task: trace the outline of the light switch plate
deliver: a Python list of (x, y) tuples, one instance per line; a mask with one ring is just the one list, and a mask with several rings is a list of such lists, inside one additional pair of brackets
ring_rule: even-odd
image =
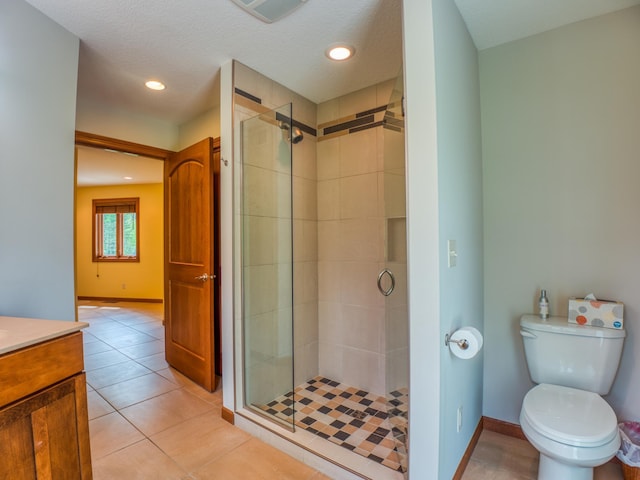
[(448, 240), (447, 244), (448, 254), (448, 267), (451, 268), (456, 266), (457, 264), (457, 256), (458, 256), (456, 244), (456, 240)]

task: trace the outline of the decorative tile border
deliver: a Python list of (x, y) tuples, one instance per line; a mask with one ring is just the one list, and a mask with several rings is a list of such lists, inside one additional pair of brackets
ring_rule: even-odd
[[(402, 132), (404, 128), (404, 117), (397, 118), (392, 109), (398, 106), (395, 102), (390, 104), (383, 105), (324, 123), (315, 128), (293, 119), (292, 124), (304, 132), (317, 137), (318, 141), (327, 140), (352, 133), (356, 133), (367, 129), (381, 127), (398, 132)], [(258, 113), (266, 113), (272, 110), (262, 104), (262, 99), (236, 87), (235, 92), (235, 103), (245, 107)], [(289, 122), (289, 118), (276, 112), (276, 120)]]
[[(258, 113), (259, 114), (267, 113), (273, 110), (263, 105), (262, 99), (236, 87), (234, 90), (235, 94), (234, 97), (235, 103)], [(291, 122), (293, 126), (297, 127), (304, 132), (313, 136), (317, 136), (317, 129), (296, 120), (292, 118)], [(286, 121), (287, 123), (290, 121), (289, 117), (278, 112), (276, 112), (276, 121)]]
[(404, 129), (404, 118), (397, 118), (391, 109), (397, 106), (394, 102), (387, 105), (383, 105), (318, 125), (319, 136), (318, 141), (327, 140), (349, 134), (358, 132), (372, 128), (381, 127), (400, 132)]
[(251, 94), (236, 87), (235, 86), (234, 91), (237, 95), (238, 95), (243, 97), (253, 102), (258, 104), (262, 104), (262, 100), (258, 97)]

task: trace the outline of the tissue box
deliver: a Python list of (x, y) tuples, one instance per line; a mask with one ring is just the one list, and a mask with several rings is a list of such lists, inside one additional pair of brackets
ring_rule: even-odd
[(591, 300), (580, 298), (569, 298), (569, 323), (618, 329), (623, 329), (623, 312), (624, 306), (621, 302), (602, 300)]

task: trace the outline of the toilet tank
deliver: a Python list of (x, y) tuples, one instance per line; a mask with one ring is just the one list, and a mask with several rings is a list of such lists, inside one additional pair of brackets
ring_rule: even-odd
[(625, 334), (625, 330), (569, 324), (566, 317), (549, 317), (546, 321), (535, 315), (523, 315), (520, 321), (520, 332), (523, 339), (525, 356), (531, 378), (536, 384), (545, 383), (566, 386), (597, 393), (603, 395), (609, 393), (619, 366)]

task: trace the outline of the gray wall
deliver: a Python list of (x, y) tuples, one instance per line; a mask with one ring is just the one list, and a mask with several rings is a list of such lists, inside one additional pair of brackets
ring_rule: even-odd
[(524, 359), (517, 323), (521, 314), (535, 311), (539, 288), (548, 289), (552, 314), (567, 315), (567, 297), (594, 292), (598, 297), (624, 301), (627, 336), (621, 366), (611, 394), (607, 398), (621, 419), (639, 419), (640, 376), (631, 374), (640, 351), (638, 324), (640, 312), (640, 217), (638, 213), (640, 168), (640, 7), (634, 7), (480, 52), (484, 178), (485, 326), (484, 415), (517, 423), (523, 395), (532, 386)]
[(75, 319), (73, 239), (74, 145), (76, 86), (79, 40), (22, 0), (3, 0), (0, 4), (0, 173), (0, 315), (23, 316), (69, 320)]
[(438, 474), (440, 443), (439, 415), (440, 411), (440, 332), (439, 311), (440, 305), (438, 231), (438, 176), (435, 101), (435, 72), (432, 0), (421, 0), (403, 3), (403, 21), (405, 57), (406, 127), (408, 269), (410, 376), (410, 411), (409, 424), (410, 440), (409, 470), (412, 479), (436, 479)]
[[(453, 0), (404, 1), (405, 71), (407, 114), (408, 260), (410, 331), (410, 475), (412, 479), (433, 478), (450, 479), (480, 418), (482, 407), (482, 355), (467, 361), (454, 358), (444, 346), (444, 334), (464, 325), (472, 325), (482, 330), (483, 293), (482, 284), (482, 197), (479, 96), (477, 53)], [(459, 252), (458, 267), (447, 268), (447, 239), (456, 239)], [(456, 410), (463, 406), (463, 429), (456, 432)]]
[[(440, 282), (440, 310), (441, 338), (463, 326), (473, 326), (483, 332), (482, 167), (480, 129), (480, 96), (477, 51), (453, 0), (433, 0), (434, 20), (438, 159)], [(482, 415), (482, 383), (483, 357), (482, 352), (473, 359), (464, 360), (454, 357), (442, 340), (439, 345), (441, 357), (440, 382), (441, 403), (440, 414), (440, 479), (451, 479)], [(447, 241), (455, 238), (458, 252), (457, 266), (448, 268)], [(462, 429), (457, 433), (457, 409), (462, 406)]]

